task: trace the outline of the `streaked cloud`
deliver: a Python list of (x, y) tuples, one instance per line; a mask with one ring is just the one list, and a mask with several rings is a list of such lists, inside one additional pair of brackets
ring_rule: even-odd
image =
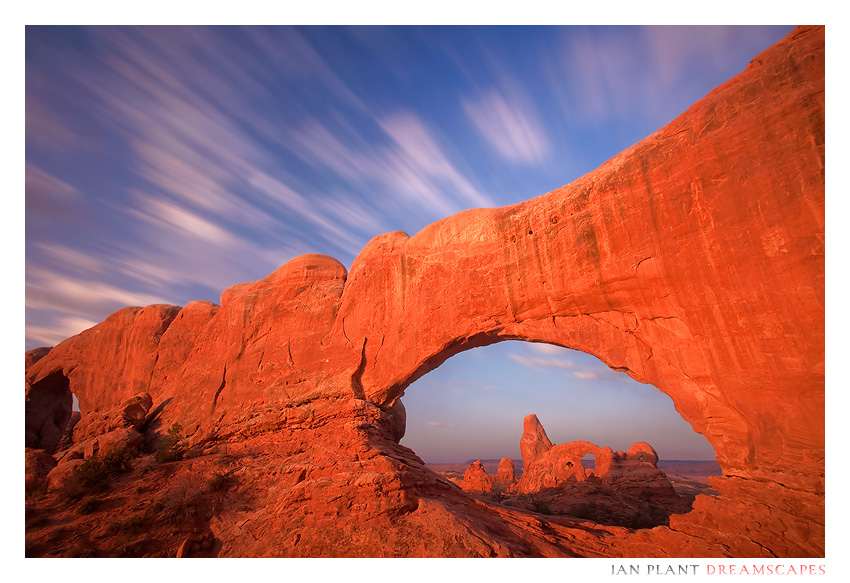
[[(418, 195), (429, 200), (435, 209), (450, 213), (468, 207), (485, 207), (494, 206), (493, 200), (476, 189), (456, 168), (449, 160), (422, 119), (410, 112), (398, 112), (383, 117), (379, 122), (381, 127), (395, 142), (395, 169), (398, 176), (406, 180), (397, 182), (396, 187), (405, 188), (409, 181)], [(445, 184), (450, 187), (457, 202), (448, 202), (446, 195), (440, 195), (442, 189), (436, 188), (434, 182)]]
[(221, 246), (225, 246), (235, 242), (235, 237), (219, 225), (181, 206), (163, 198), (136, 191), (134, 191), (139, 207), (136, 213), (138, 217), (160, 228), (174, 231), (188, 237), (194, 237), (206, 242)]
[(72, 202), (78, 198), (78, 189), (72, 186), (33, 164), (26, 163), (26, 194), (32, 210), (36, 204), (47, 204), (47, 202)]
[(537, 117), (527, 106), (522, 106), (519, 102), (508, 103), (503, 96), (496, 92), (491, 92), (477, 100), (462, 100), (464, 110), (487, 143), (506, 160), (513, 163), (528, 164), (542, 164), (549, 153), (549, 142)]
[[(602, 160), (623, 148), (606, 134), (597, 143), (573, 136), (575, 125), (613, 117), (633, 126), (648, 106), (664, 112), (683, 75), (699, 62), (718, 70), (741, 48), (742, 41), (761, 36), (729, 29), (612, 29), (539, 28), (467, 29), (351, 29), (328, 27), (27, 27), (26, 87), (26, 286), (27, 342), (49, 343), (126, 305), (183, 304), (195, 299), (217, 300), (229, 285), (261, 278), (292, 257), (307, 252), (327, 253), (349, 264), (372, 236), (395, 229), (414, 233), (431, 222), (467, 208), (513, 204), (570, 181), (573, 171), (590, 171), (573, 160), (594, 147)], [(558, 353), (538, 344), (523, 365), (569, 373), (585, 371), (552, 361)], [(457, 385), (448, 390), (466, 395), (481, 394), (484, 385)], [(565, 173), (563, 160), (576, 165)]]
[(249, 180), (249, 184), (266, 195), (274, 202), (295, 213), (298, 219), (305, 219), (318, 228), (317, 233), (333, 244), (344, 249), (356, 248), (361, 239), (357, 237), (326, 216), (304, 196), (279, 180), (261, 171), (257, 171)]
[(97, 274), (102, 274), (106, 266), (93, 255), (74, 248), (65, 246), (59, 243), (43, 242), (36, 242), (35, 247), (41, 251), (50, 259), (52, 263), (58, 266), (60, 265), (66, 269), (71, 268), (75, 273), (92, 275)]
[(529, 357), (516, 354), (510, 354), (511, 359), (524, 365), (536, 368), (549, 368), (572, 369), (576, 367), (571, 361), (554, 358), (533, 357)]
[(569, 351), (567, 349), (556, 345), (544, 343), (528, 343), (527, 347), (536, 352), (547, 354), (563, 354)]
[(26, 286), (26, 307), (53, 310), (59, 307), (69, 312), (73, 311), (82, 315), (93, 315), (102, 314), (104, 309), (112, 306), (111, 312), (126, 306), (145, 306), (158, 303), (169, 303), (158, 296), (133, 292), (107, 283), (80, 279), (42, 268), (33, 267), (27, 270), (28, 280)]
[(75, 317), (58, 317), (52, 327), (33, 326), (27, 327), (27, 338), (35, 344), (42, 346), (54, 346), (66, 339), (96, 325), (98, 323), (86, 319)]
[(579, 379), (586, 380), (594, 380), (599, 378), (599, 375), (593, 372), (578, 371), (573, 373), (572, 372), (572, 376)]

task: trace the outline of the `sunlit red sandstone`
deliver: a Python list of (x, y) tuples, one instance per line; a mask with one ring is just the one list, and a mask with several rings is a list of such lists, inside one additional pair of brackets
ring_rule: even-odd
[[(229, 491), (235, 497), (251, 482), (250, 504), (209, 507), (203, 515), (219, 556), (820, 556), (824, 548), (824, 28), (802, 27), (756, 57), (745, 71), (713, 91), (671, 123), (568, 186), (512, 207), (467, 211), (432, 224), (413, 237), (393, 232), (372, 239), (347, 272), (337, 260), (313, 254), (295, 258), (262, 280), (233, 287), (223, 292), (220, 307), (206, 303), (126, 309), (50, 350), (26, 354), (26, 446), (54, 453), (71, 418), (70, 391), (77, 395), (83, 416), (73, 431), (74, 446), (106, 430), (101, 417), (138, 393), (148, 393), (153, 401), (142, 430), (150, 447), (177, 422), (190, 446), (206, 456), (243, 455), (251, 473)], [(586, 351), (669, 394), (681, 415), (711, 442), (725, 474), (711, 483), (721, 495), (698, 497), (690, 514), (671, 517), (671, 528), (632, 531), (614, 527), (589, 530), (554, 521), (545, 524), (514, 509), (481, 505), (423, 466), (413, 452), (397, 444), (405, 422), (399, 398), (410, 383), (457, 352), (505, 339), (547, 342)], [(201, 472), (203, 457), (182, 462)]]

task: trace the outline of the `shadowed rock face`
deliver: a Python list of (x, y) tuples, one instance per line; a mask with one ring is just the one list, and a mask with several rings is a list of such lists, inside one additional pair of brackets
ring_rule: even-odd
[(52, 453), (60, 442), (72, 417), (72, 406), (73, 399), (69, 386), (69, 380), (59, 371), (53, 371), (30, 386), (26, 392), (25, 427), (26, 435), (25, 440), (27, 448), (40, 449)]
[[(225, 290), (219, 307), (208, 303), (124, 309), (32, 361), (26, 372), (28, 446), (48, 449), (65, 417), (63, 395), (77, 394), (83, 416), (73, 434), (90, 435), (96, 416), (145, 391), (154, 400), (145, 431), (158, 432), (178, 422), (193, 445), (256, 440), (298, 477), (288, 489), (269, 491), (256, 504), (313, 511), (258, 515), (250, 528), (236, 528), (225, 511), (213, 525), (224, 555), (331, 555), (456, 554), (461, 555), (818, 556), (824, 548), (824, 29), (804, 27), (757, 56), (744, 72), (711, 92), (674, 121), (589, 174), (553, 192), (510, 207), (466, 211), (432, 224), (412, 237), (396, 232), (375, 237), (355, 260), (349, 274), (337, 260), (313, 254), (295, 258), (264, 279)], [(725, 475), (711, 483), (721, 496), (698, 498), (692, 512), (650, 532), (613, 531), (605, 536), (572, 529), (557, 539), (503, 509), (487, 510), (468, 504), (460, 491), (430, 474), (412, 452), (397, 444), (404, 418), (393, 406), (409, 384), (458, 352), (506, 339), (546, 342), (585, 351), (670, 395), (682, 416), (712, 443)], [(65, 391), (47, 391), (57, 374), (68, 380)], [(412, 540), (444, 541), (445, 545), (417, 546)], [(475, 516), (477, 535), (468, 530), (468, 516)], [(326, 478), (333, 487), (313, 487)]]

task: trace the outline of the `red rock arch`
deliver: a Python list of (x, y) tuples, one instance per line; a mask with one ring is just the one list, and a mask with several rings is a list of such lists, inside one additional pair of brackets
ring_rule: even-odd
[[(510, 207), (466, 211), (433, 224), (414, 236), (391, 232), (372, 239), (347, 272), (334, 258), (312, 255), (297, 257), (264, 279), (225, 290), (220, 307), (208, 303), (123, 309), (97, 326), (63, 342), (27, 369), (27, 391), (58, 370), (67, 377), (83, 411), (107, 410), (143, 390), (163, 404), (162, 422), (179, 421), (195, 442), (281, 431), (296, 443), (310, 442), (310, 448), (290, 454), (315, 471), (363, 473), (362, 451), (380, 452), (370, 464), (393, 485), (374, 485), (384, 505), (388, 488), (396, 488), (396, 517), (417, 508), (416, 488), (439, 487), (415, 460), (391, 442), (400, 408), (390, 409), (411, 382), (461, 350), (506, 339), (545, 342), (587, 352), (668, 394), (683, 417), (712, 444), (725, 476), (712, 484), (723, 496), (697, 499), (694, 512), (648, 534), (620, 535), (594, 545), (593, 552), (646, 556), (700, 553), (718, 554), (808, 556), (824, 553), (824, 31), (817, 27), (799, 29), (757, 57), (743, 73), (716, 89), (667, 126), (573, 183), (543, 196)], [(312, 526), (340, 545), (311, 547), (322, 554), (356, 553), (336, 514)], [(263, 532), (280, 532), (275, 552), (310, 553), (304, 543), (294, 551), (287, 529), (270, 528)], [(266, 553), (252, 538), (233, 536), (233, 553)], [(383, 525), (370, 531), (377, 549), (385, 542)], [(498, 552), (471, 540), (463, 552)], [(364, 523), (354, 510), (339, 510), (357, 527)], [(707, 552), (706, 538), (723, 539)], [(430, 521), (415, 526), (429, 533)]]
[(682, 416), (710, 441), (726, 474), (773, 480), (810, 491), (822, 489), (824, 361), (823, 178), (823, 32), (813, 29), (768, 49), (742, 74), (717, 89), (663, 129), (615, 157), (595, 171), (554, 192), (511, 207), (465, 211), (431, 225), (412, 237), (393, 232), (376, 238), (359, 254), (349, 273), (333, 335), (362, 350), (364, 362), (357, 377), (367, 399), (385, 406), (401, 395), (408, 384), (459, 351), (505, 339), (546, 342), (587, 352), (670, 395)]

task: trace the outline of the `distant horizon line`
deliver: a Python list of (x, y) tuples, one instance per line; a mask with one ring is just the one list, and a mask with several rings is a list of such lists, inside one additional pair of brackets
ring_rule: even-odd
[[(485, 458), (487, 459), (477, 458), (473, 459), (471, 458), (464, 461), (443, 461), (439, 462), (425, 461), (425, 465), (437, 465), (442, 464), (446, 465), (451, 464), (470, 464), (480, 460), (483, 463), (488, 463), (492, 462), (496, 463), (505, 458)], [(683, 459), (679, 458), (673, 459), (665, 459), (659, 458), (659, 463), (664, 462), (711, 462), (718, 463), (716, 459)], [(522, 458), (509, 458), (516, 462), (523, 463)]]

